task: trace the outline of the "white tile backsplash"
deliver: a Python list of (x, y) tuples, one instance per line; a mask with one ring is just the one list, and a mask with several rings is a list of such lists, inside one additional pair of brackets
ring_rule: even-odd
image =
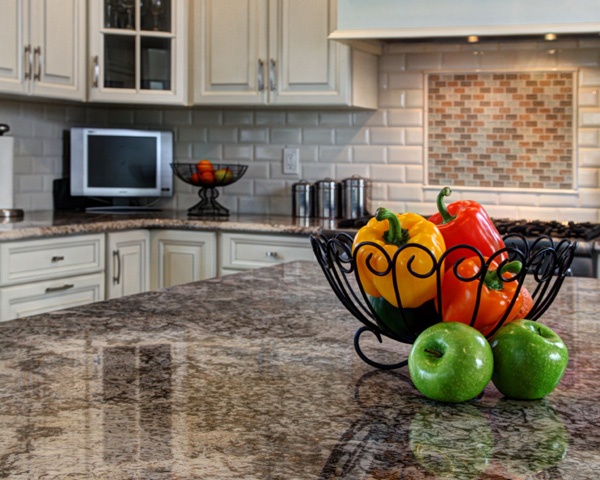
[[(83, 125), (172, 129), (176, 135), (175, 156), (178, 161), (194, 161), (201, 158), (249, 164), (248, 172), (238, 183), (222, 189), (220, 201), (233, 211), (289, 214), (291, 210), (291, 184), (302, 178), (313, 181), (328, 177), (340, 180), (356, 174), (371, 178), (369, 210), (381, 205), (400, 211), (409, 210), (427, 213), (434, 211), (437, 189), (424, 186), (424, 72), (435, 70), (471, 71), (475, 69), (514, 70), (565, 67), (578, 69), (577, 191), (565, 193), (508, 191), (498, 192), (487, 189), (456, 188), (451, 199), (470, 198), (483, 202), (492, 216), (600, 221), (600, 40), (555, 42), (550, 46), (557, 51), (551, 56), (549, 44), (544, 42), (461, 44), (392, 43), (385, 46), (384, 53), (379, 59), (379, 110), (291, 109), (186, 108), (127, 105), (112, 106), (9, 99), (0, 99), (0, 122), (11, 125), (10, 135), (16, 136), (15, 181), (15, 206), (26, 209), (48, 209), (52, 202), (52, 180), (63, 175), (63, 130)], [(165, 205), (184, 209), (198, 202), (197, 190), (176, 180), (174, 199), (160, 201)], [(301, 175), (291, 176), (282, 174), (282, 150), (284, 146), (299, 147)]]

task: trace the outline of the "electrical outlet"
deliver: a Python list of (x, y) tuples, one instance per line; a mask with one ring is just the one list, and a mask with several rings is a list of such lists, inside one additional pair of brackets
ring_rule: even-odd
[(284, 148), (283, 153), (283, 174), (294, 175), (300, 175), (299, 154), (299, 148)]

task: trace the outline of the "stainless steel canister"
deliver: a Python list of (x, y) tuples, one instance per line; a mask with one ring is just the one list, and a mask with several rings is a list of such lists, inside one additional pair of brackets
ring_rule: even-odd
[(353, 177), (342, 180), (341, 185), (341, 194), (342, 218), (347, 219), (356, 219), (368, 215), (366, 208), (367, 188), (367, 181), (359, 176), (351, 176)]
[(316, 204), (315, 216), (322, 218), (335, 218), (339, 216), (339, 188), (337, 183), (333, 179), (327, 178), (322, 180), (315, 182), (315, 206)]
[(294, 217), (307, 218), (313, 216), (313, 185), (305, 180), (300, 180), (300, 181), (292, 185), (292, 212)]

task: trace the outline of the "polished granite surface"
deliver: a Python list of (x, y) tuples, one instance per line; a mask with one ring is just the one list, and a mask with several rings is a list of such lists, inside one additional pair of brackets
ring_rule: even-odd
[(0, 223), (0, 241), (18, 240), (59, 235), (70, 235), (136, 229), (136, 228), (201, 230), (220, 231), (239, 231), (269, 234), (274, 233), (307, 235), (329, 229), (336, 229), (337, 220), (312, 218), (306, 219), (289, 216), (267, 215), (233, 214), (228, 217), (193, 217), (187, 215), (187, 211), (165, 210), (161, 212), (155, 212), (128, 214), (87, 213), (72, 211), (42, 211), (26, 212), (22, 218), (10, 218)]
[[(543, 401), (522, 402), (504, 399), (490, 383), (482, 398), (456, 406), (427, 401), (412, 386), (405, 368), (394, 372), (378, 371), (362, 362), (353, 350), (353, 334), (361, 324), (342, 308), (315, 262), (296, 262), (0, 324), (0, 479), (270, 479), (284, 480), (363, 479), (597, 479), (600, 471), (600, 325), (600, 280), (568, 277), (554, 304), (540, 321), (556, 329), (571, 350), (568, 371), (558, 388)], [(391, 362), (406, 354), (409, 346), (385, 340), (381, 347), (373, 343), (372, 355)]]

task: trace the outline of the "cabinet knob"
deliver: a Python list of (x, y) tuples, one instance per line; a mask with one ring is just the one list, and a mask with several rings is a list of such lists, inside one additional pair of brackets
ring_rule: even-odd
[(275, 251), (267, 251), (266, 253), (266, 257), (270, 258), (275, 259), (279, 258), (279, 256), (277, 252)]
[(65, 257), (63, 256), (54, 256), (51, 258), (51, 262), (55, 263), (60, 261), (64, 261)]

